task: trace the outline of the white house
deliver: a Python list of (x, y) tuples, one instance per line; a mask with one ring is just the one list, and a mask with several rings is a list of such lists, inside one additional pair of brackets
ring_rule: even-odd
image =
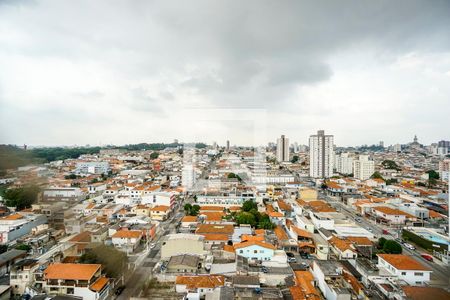
[(390, 274), (398, 276), (398, 278), (405, 281), (411, 285), (421, 285), (425, 284), (430, 281), (430, 276), (432, 271), (411, 257), (406, 255), (398, 254), (378, 254), (378, 268), (385, 270)]
[(264, 242), (258, 241), (248, 241), (240, 243), (234, 245), (236, 255), (242, 256), (249, 259), (255, 260), (259, 260), (264, 261), (271, 260), (274, 254), (276, 248), (272, 245)]
[(132, 251), (137, 248), (142, 237), (142, 232), (138, 230), (120, 230), (118, 231), (112, 235), (112, 242), (114, 246), (115, 247), (120, 250), (127, 251)]

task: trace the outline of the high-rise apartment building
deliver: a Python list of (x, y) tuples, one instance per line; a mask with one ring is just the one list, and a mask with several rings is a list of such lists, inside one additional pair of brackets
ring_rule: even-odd
[(353, 165), (353, 170), (354, 178), (356, 178), (362, 180), (366, 180), (368, 179), (374, 174), (375, 170), (375, 164), (373, 160), (370, 160), (368, 155), (360, 155), (358, 159), (359, 160), (354, 160)]
[(310, 177), (317, 178), (324, 178), (333, 176), (334, 162), (334, 152), (333, 135), (325, 135), (324, 130), (319, 130), (316, 135), (311, 135), (309, 139), (309, 147), (310, 169)]
[(289, 161), (289, 139), (287, 138), (283, 135), (281, 135), (281, 137), (277, 139), (277, 143), (276, 156), (278, 162), (282, 162)]
[(229, 151), (230, 149), (230, 142), (228, 139), (226, 142), (226, 150)]
[(335, 156), (335, 163), (336, 171), (341, 174), (352, 174), (353, 172), (353, 157), (348, 154), (350, 153), (342, 153)]
[(449, 181), (450, 175), (450, 159), (446, 159), (439, 162), (439, 175), (441, 180), (445, 181)]

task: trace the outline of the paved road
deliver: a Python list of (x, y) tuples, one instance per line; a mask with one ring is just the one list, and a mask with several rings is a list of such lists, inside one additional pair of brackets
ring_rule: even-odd
[(152, 276), (152, 271), (154, 266), (160, 259), (161, 241), (165, 239), (168, 234), (176, 232), (176, 226), (180, 221), (183, 215), (178, 213), (182, 205), (180, 204), (175, 210), (172, 216), (168, 220), (161, 222), (159, 231), (151, 243), (156, 244), (154, 248), (147, 251), (143, 251), (136, 260), (138, 262), (133, 272), (126, 282), (124, 291), (115, 299), (120, 300), (127, 300), (133, 297), (138, 297), (142, 291), (145, 284)]
[[(432, 276), (438, 281), (432, 282), (432, 285), (444, 286), (447, 287), (450, 283), (450, 267), (444, 266), (434, 262), (430, 262), (424, 259), (417, 250), (410, 250), (403, 245), (402, 246), (404, 254), (414, 257), (418, 261), (429, 268), (433, 271)], [(388, 239), (393, 239), (397, 237), (397, 235), (387, 234), (387, 235), (382, 232), (383, 228), (380, 224), (375, 224), (374, 220), (369, 220), (363, 217), (360, 225), (365, 228), (369, 229), (369, 227), (372, 231), (378, 238), (383, 236)], [(324, 198), (331, 204), (340, 208), (340, 212), (353, 220), (356, 216), (356, 212), (343, 203), (339, 201), (335, 198), (325, 195)], [(391, 232), (393, 231), (393, 227), (385, 226), (384, 227)]]

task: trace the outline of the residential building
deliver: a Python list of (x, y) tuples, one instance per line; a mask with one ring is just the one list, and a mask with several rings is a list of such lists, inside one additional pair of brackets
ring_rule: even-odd
[(366, 180), (368, 179), (374, 174), (375, 170), (375, 164), (373, 160), (370, 160), (368, 155), (360, 155), (358, 159), (353, 161), (353, 170), (354, 178), (361, 180)]
[(177, 276), (175, 282), (176, 293), (194, 293), (198, 294), (198, 297), (201, 298), (205, 297), (205, 294), (212, 293), (215, 288), (219, 287), (224, 286), (225, 281), (225, 277), (221, 275), (201, 275), (197, 276)]
[(163, 221), (167, 219), (170, 213), (170, 207), (168, 206), (163, 205), (159, 205), (150, 209), (150, 215), (152, 219), (152, 220)]
[(401, 254), (377, 254), (378, 258), (378, 268), (385, 270), (390, 274), (398, 276), (398, 278), (405, 281), (411, 285), (424, 285), (430, 281), (430, 276), (432, 271), (420, 263), (410, 256)]
[(278, 162), (284, 162), (289, 161), (289, 139), (287, 138), (283, 135), (281, 135), (281, 137), (277, 139), (277, 143), (276, 156)]
[(319, 130), (316, 135), (311, 135), (309, 139), (309, 149), (310, 169), (309, 173), (310, 177), (317, 178), (328, 178), (333, 175), (334, 163), (334, 150), (333, 135), (325, 135), (325, 132), (323, 130)]
[(353, 174), (353, 157), (348, 154), (350, 153), (341, 153), (335, 156), (335, 163), (336, 171), (341, 174)]
[(64, 263), (52, 263), (44, 270), (42, 275), (36, 274), (36, 282), (40, 284), (43, 292), (47, 293), (49, 295), (58, 295), (65, 294), (80, 297), (85, 300), (98, 300), (109, 299), (112, 295), (110, 280), (101, 274), (101, 264), (86, 264)]
[(80, 188), (72, 187), (53, 187), (51, 188), (47, 188), (43, 190), (42, 197), (42, 201), (46, 202), (47, 201), (73, 201), (75, 202), (83, 199), (83, 194)]
[(236, 244), (233, 245), (237, 255), (247, 258), (247, 259), (263, 261), (271, 260), (274, 255), (276, 248), (271, 244), (265, 242), (253, 240), (254, 241), (247, 241)]
[(81, 162), (77, 163), (75, 173), (80, 174), (106, 174), (110, 171), (110, 167), (109, 162), (101, 161), (89, 161), (85, 162)]
[(446, 159), (439, 162), (439, 173), (440, 179), (445, 181), (449, 181), (450, 175), (450, 159)]
[(131, 252), (135, 250), (139, 244), (140, 241), (142, 237), (142, 231), (138, 230), (127, 230), (123, 229), (125, 230), (120, 230), (113, 234), (112, 237), (112, 242), (114, 246), (115, 247), (120, 250), (126, 251), (127, 252)]

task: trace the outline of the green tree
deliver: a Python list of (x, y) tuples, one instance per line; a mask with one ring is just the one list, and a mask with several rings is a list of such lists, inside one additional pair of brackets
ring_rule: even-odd
[(184, 211), (187, 213), (185, 214), (189, 214), (192, 208), (192, 205), (190, 203), (186, 203), (184, 206)]
[(123, 252), (118, 250), (111, 246), (100, 245), (96, 247), (89, 250), (84, 254), (80, 258), (80, 263), (87, 264), (102, 264), (107, 276), (113, 278), (118, 278), (122, 273), (126, 271), (127, 267), (127, 255)]
[(292, 159), (291, 158), (291, 163), (297, 163), (299, 160), (299, 156), (298, 155), (294, 155)]
[(380, 179), (384, 180), (384, 179), (381, 174), (377, 171), (376, 171), (372, 174), (371, 178), (374, 179)]
[(386, 240), (383, 245), (382, 251), (385, 253), (390, 254), (401, 254), (402, 252), (402, 248), (400, 244), (393, 240)]
[(384, 245), (387, 240), (386, 238), (382, 237), (380, 237), (378, 241), (378, 248), (381, 249), (382, 249)]
[(239, 225), (244, 224), (248, 224), (252, 226), (252, 227), (256, 225), (256, 219), (254, 215), (252, 213), (248, 212), (240, 212), (236, 217), (236, 221)]
[(8, 251), (8, 245), (3, 245), (5, 244), (1, 245), (0, 246), (0, 254), (4, 253), (4, 252)]
[(250, 210), (255, 209), (257, 210), (257, 205), (255, 201), (251, 200), (248, 200), (244, 202), (242, 206), (242, 210), (245, 212), (249, 212)]
[(11, 207), (16, 207), (17, 210), (20, 210), (31, 207), (32, 204), (36, 202), (38, 195), (40, 192), (40, 188), (35, 185), (29, 185), (19, 188), (11, 189), (7, 189), (4, 193), (5, 202), (6, 206)]
[(15, 249), (19, 250), (23, 250), (28, 252), (29, 251), (31, 250), (31, 246), (26, 244), (19, 244), (15, 246)]
[(430, 179), (434, 179), (438, 180), (440, 177), (439, 178), (439, 173), (434, 170), (430, 170), (426, 172), (428, 173)]
[(398, 171), (402, 170), (401, 169), (398, 164), (394, 161), (390, 160), (385, 160), (382, 162), (382, 166), (386, 169), (394, 169)]
[(258, 225), (257, 227), (260, 229), (264, 229), (271, 230), (275, 228), (277, 226), (273, 223), (272, 223), (268, 215), (266, 214), (262, 214), (259, 220)]
[(241, 177), (238, 175), (234, 173), (229, 173), (227, 177), (227, 178), (231, 179), (235, 178), (239, 181), (242, 181)]
[(152, 152), (150, 155), (150, 159), (153, 159), (151, 160), (156, 159), (159, 157), (159, 152)]

